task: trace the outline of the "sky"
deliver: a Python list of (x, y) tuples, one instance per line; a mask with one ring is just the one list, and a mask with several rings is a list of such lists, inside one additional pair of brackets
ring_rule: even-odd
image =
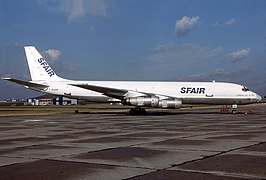
[[(263, 96), (266, 96), (266, 0), (260, 0), (167, 0), (29, 0), (25, 1), (17, 0), (0, 0), (0, 77), (11, 77), (26, 80), (30, 80), (29, 72), (23, 46), (33, 45), (39, 50), (58, 75), (65, 78), (77, 80), (134, 80), (169, 81), (219, 81), (231, 82), (244, 85)], [(23, 98), (33, 97), (40, 94), (3, 80), (0, 80), (0, 99)]]

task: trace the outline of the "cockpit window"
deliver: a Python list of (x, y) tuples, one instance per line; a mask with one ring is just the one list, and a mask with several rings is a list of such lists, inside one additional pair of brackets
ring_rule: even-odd
[(243, 87), (242, 90), (245, 92), (250, 90), (246, 87)]

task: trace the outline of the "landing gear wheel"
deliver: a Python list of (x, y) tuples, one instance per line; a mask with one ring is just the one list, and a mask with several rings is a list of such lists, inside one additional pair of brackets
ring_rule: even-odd
[(146, 110), (143, 108), (139, 107), (135, 107), (135, 108), (130, 109), (129, 114), (132, 115), (142, 115), (146, 114)]

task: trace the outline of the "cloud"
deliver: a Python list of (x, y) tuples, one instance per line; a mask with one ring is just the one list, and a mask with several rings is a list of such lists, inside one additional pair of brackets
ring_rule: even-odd
[(224, 70), (226, 69), (220, 68), (216, 68), (213, 72), (213, 70), (207, 73), (208, 72), (205, 72), (197, 74), (191, 74), (185, 77), (178, 78), (179, 81), (197, 81), (195, 82), (204, 81), (210, 81), (218, 79), (219, 80), (227, 80), (235, 73)]
[(212, 23), (211, 26), (217, 27), (221, 25), (217, 22), (214, 23)]
[(85, 8), (84, 7), (84, 1), (82, 0), (75, 0), (72, 5), (73, 5), (69, 12), (67, 13), (69, 13), (68, 16), (68, 20), (71, 22), (73, 22), (79, 19), (80, 19), (85, 16), (86, 12)]
[(222, 77), (229, 76), (232, 74), (232, 73), (225, 70), (226, 69), (220, 68), (216, 68), (218, 69), (215, 69), (214, 75), (219, 76), (224, 76)]
[(41, 54), (48, 63), (52, 66), (53, 70), (55, 70), (58, 75), (63, 76), (65, 72), (67, 77), (71, 73), (80, 72), (84, 70), (84, 67), (81, 65), (77, 64), (67, 63), (63, 60), (60, 59), (60, 58), (62, 54), (63, 53), (59, 50), (55, 49), (47, 49), (49, 50), (42, 51)]
[(146, 64), (142, 69), (149, 77), (151, 74), (151, 78), (155, 77), (153, 73), (148, 72), (156, 72), (157, 79), (159, 77), (163, 79), (172, 79), (172, 77), (183, 76), (181, 75), (189, 74), (189, 72), (198, 72), (209, 71), (214, 64), (217, 64), (217, 61), (222, 57), (224, 52), (223, 48), (217, 47), (215, 48), (203, 47), (196, 44), (189, 43), (181, 45), (173, 44), (168, 44), (158, 45), (149, 49), (149, 53), (146, 58), (147, 59)]
[(218, 22), (212, 23), (211, 26), (216, 27), (224, 27), (234, 25), (236, 23), (236, 19), (234, 18), (232, 18), (224, 22), (219, 22), (221, 23)]
[(225, 26), (229, 26), (235, 24), (236, 23), (236, 19), (234, 18), (232, 18), (230, 19), (225, 22), (224, 23)]
[(194, 82), (207, 81), (211, 80), (207, 78), (207, 74), (205, 73), (201, 73), (197, 74), (193, 74), (183, 77), (178, 77), (177, 80), (180, 81), (186, 81), (191, 82), (196, 81)]
[(170, 63), (174, 63), (180, 65), (180, 66), (184, 65), (191, 64), (202, 61), (207, 60), (222, 53), (224, 49), (217, 47), (219, 48), (214, 48), (202, 47), (195, 44), (189, 43), (181, 45), (171, 44), (157, 45), (157, 46), (150, 49), (150, 54), (147, 59), (153, 62), (164, 64)]
[(211, 71), (197, 74), (192, 74), (185, 77), (181, 77), (177, 79), (180, 81), (210, 81), (214, 80), (223, 81), (232, 81), (235, 79), (236, 82), (240, 80), (237, 80), (243, 76), (243, 74), (246, 74), (251, 71), (251, 68), (247, 67), (240, 67), (240, 68), (233, 70), (227, 70), (223, 68), (217, 68)]
[(50, 62), (50, 63), (54, 63), (54, 62), (58, 61), (61, 55), (61, 51), (59, 50), (53, 49), (49, 49), (45, 51), (44, 50), (41, 54), (45, 57), (44, 58)]
[(250, 51), (249, 47), (248, 49), (241, 49), (237, 51), (230, 53), (229, 52), (229, 56), (232, 60), (233, 61), (238, 61), (243, 59), (249, 56), (250, 52)]
[(107, 5), (104, 0), (86, 0), (88, 1), (80, 0), (73, 0), (72, 3), (73, 7), (69, 9), (68, 16), (69, 23), (70, 22), (74, 22), (78, 20), (83, 18), (87, 13), (93, 16), (104, 17), (107, 15)]
[(183, 36), (194, 30), (197, 26), (199, 22), (200, 17), (199, 16), (193, 17), (195, 16), (191, 17), (184, 16), (183, 18), (176, 21), (175, 30), (177, 37)]
[(107, 5), (105, 1), (103, 0), (90, 0), (88, 6), (89, 4), (88, 8), (88, 12), (93, 15), (96, 16), (100, 16), (105, 17), (107, 14)]
[(94, 17), (106, 17), (107, 15), (108, 6), (106, 0), (60, 0), (62, 1), (56, 0), (47, 0), (44, 2), (40, 1), (41, 5), (45, 4), (48, 9), (54, 12), (57, 12), (66, 14), (69, 23), (73, 23), (86, 18), (89, 16)]

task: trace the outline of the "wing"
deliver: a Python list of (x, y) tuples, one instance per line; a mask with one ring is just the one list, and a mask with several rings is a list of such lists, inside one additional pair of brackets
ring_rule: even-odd
[(48, 85), (45, 85), (31, 82), (27, 81), (20, 80), (11, 78), (3, 78), (1, 79), (5, 80), (19, 84), (25, 86), (27, 88), (39, 89), (43, 89), (49, 87)]
[(98, 86), (86, 84), (70, 84), (70, 85), (86, 89), (101, 93), (108, 96), (113, 97), (117, 97), (115, 98), (122, 97), (128, 92), (127, 90), (111, 88), (107, 87)]
[(125, 89), (119, 89), (107, 87), (102, 86), (98, 86), (87, 84), (70, 84), (70, 85), (86, 89), (97, 92), (102, 93), (104, 95), (115, 98), (122, 100), (128, 97), (148, 96), (149, 96), (149, 94), (141, 92), (133, 91)]

